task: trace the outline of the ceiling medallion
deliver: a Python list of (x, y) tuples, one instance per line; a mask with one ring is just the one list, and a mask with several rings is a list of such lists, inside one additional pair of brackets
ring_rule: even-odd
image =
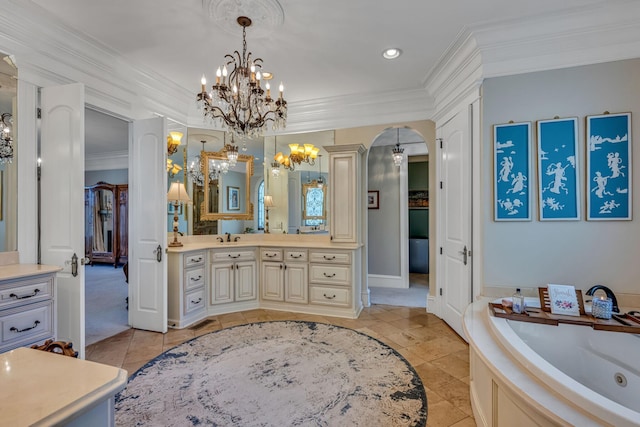
[(261, 38), (268, 36), (276, 28), (282, 25), (284, 21), (284, 13), (282, 7), (277, 0), (203, 0), (203, 7), (209, 18), (218, 26), (228, 33), (234, 35), (238, 35), (238, 27), (236, 23), (236, 18), (240, 16), (250, 16), (253, 23), (251, 33), (252, 37)]

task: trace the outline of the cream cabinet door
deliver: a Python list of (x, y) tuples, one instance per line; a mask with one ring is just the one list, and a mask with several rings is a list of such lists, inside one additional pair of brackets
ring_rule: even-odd
[(261, 276), (262, 280), (261, 284), (262, 292), (262, 299), (276, 301), (284, 301), (284, 267), (283, 263), (277, 262), (262, 262), (262, 272)]
[(256, 289), (257, 285), (256, 278), (256, 262), (254, 261), (235, 262), (235, 301), (243, 301), (256, 299)]
[(308, 264), (304, 263), (287, 263), (285, 266), (285, 271), (284, 275), (285, 279), (285, 293), (284, 298), (286, 302), (299, 303), (308, 303)]
[(226, 263), (213, 263), (211, 269), (211, 280), (209, 286), (210, 290), (209, 295), (209, 305), (214, 305), (232, 302), (234, 301), (234, 283), (235, 263), (228, 262)]

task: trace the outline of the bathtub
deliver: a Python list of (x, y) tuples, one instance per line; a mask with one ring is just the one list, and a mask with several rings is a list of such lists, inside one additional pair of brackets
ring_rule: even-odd
[[(476, 423), (481, 426), (504, 425), (537, 425), (610, 426), (640, 426), (640, 335), (594, 330), (587, 326), (561, 324), (556, 326), (519, 322), (490, 316), (487, 299), (470, 304), (464, 315), (463, 326), (470, 345), (470, 395)], [(539, 301), (532, 299), (526, 302), (534, 306)]]

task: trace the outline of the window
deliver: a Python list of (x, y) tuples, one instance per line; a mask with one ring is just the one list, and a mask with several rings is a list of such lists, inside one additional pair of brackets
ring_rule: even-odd
[(325, 206), (324, 204), (326, 187), (318, 187), (317, 181), (313, 181), (303, 185), (303, 193), (304, 201), (303, 214), (304, 226), (319, 226), (323, 224), (326, 217), (325, 212)]

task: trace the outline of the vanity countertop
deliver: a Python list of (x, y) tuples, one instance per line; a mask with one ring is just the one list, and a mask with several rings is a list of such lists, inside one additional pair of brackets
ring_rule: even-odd
[(0, 355), (0, 411), (3, 425), (52, 425), (63, 424), (74, 418), (78, 414), (124, 389), (127, 379), (127, 372), (119, 368), (30, 348), (19, 348)]
[(14, 264), (0, 265), (0, 280), (9, 280), (38, 275), (54, 273), (62, 270), (59, 266), (35, 264), (21, 264), (18, 263)]
[(215, 239), (216, 236), (210, 236), (206, 239), (187, 241), (180, 239), (184, 245), (180, 247), (168, 247), (168, 252), (186, 252), (205, 249), (230, 249), (248, 247), (270, 247), (293, 248), (324, 249), (335, 250), (352, 250), (357, 249), (363, 245), (352, 243), (333, 243), (328, 238), (320, 239), (315, 239), (311, 236), (289, 235), (285, 238), (276, 239), (272, 238), (264, 239), (242, 239), (243, 235), (239, 235), (241, 239), (236, 242), (220, 242)]

